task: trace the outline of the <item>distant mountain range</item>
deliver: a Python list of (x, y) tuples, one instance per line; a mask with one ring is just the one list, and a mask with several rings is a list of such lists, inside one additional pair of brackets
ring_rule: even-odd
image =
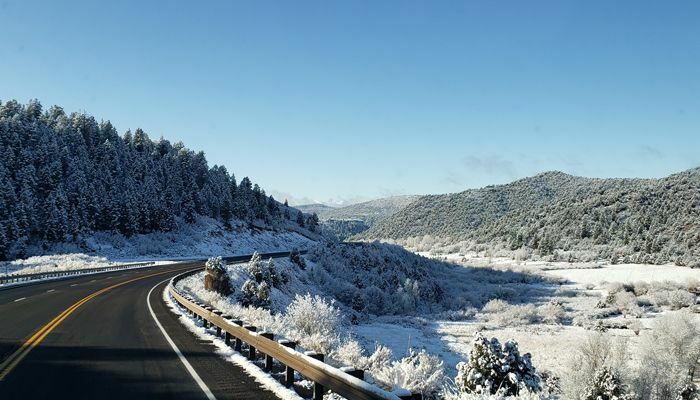
[(305, 213), (316, 213), (327, 232), (331, 232), (338, 239), (343, 240), (367, 230), (371, 226), (393, 215), (401, 210), (420, 196), (395, 196), (393, 197), (384, 198), (364, 202), (342, 207), (333, 207), (322, 204), (312, 204), (297, 206), (298, 209)]
[(673, 262), (682, 265), (700, 266), (700, 167), (659, 179), (601, 179), (578, 177), (559, 172), (548, 172), (507, 184), (442, 195), (431, 195), (414, 198), (398, 211), (377, 221), (367, 230), (354, 237), (359, 240), (390, 239), (401, 241), (417, 240), (429, 236), (444, 243), (461, 243), (477, 248), (506, 252), (524, 249), (534, 254), (556, 258), (565, 256), (576, 259), (584, 255), (589, 258), (608, 258), (614, 261), (657, 263)]
[(393, 196), (359, 203), (341, 207), (333, 207), (322, 204), (314, 204), (295, 206), (304, 213), (316, 213), (321, 221), (334, 220), (359, 220), (370, 226), (398, 212), (420, 196)]

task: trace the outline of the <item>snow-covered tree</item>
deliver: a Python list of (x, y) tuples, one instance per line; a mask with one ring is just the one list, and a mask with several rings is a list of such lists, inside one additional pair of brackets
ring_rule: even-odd
[(267, 263), (266, 281), (268, 282), (268, 286), (278, 288), (281, 283), (280, 277), (277, 271), (273, 258), (270, 258)]
[(521, 355), (516, 342), (508, 341), (503, 345), (495, 338), (489, 339), (478, 333), (472, 343), (468, 362), (457, 364), (458, 374), (456, 378), (456, 383), (461, 392), (468, 393), (482, 394), (517, 395), (522, 392), (535, 392), (541, 390), (540, 378), (536, 373), (535, 369), (531, 362), (531, 357), (529, 353)]
[(247, 266), (247, 272), (251, 279), (255, 280), (258, 284), (262, 282), (264, 277), (262, 265), (261, 257), (258, 252), (254, 252)]
[(269, 308), (271, 302), (270, 295), (270, 288), (267, 283), (268, 282), (263, 281), (258, 287), (257, 291), (254, 306), (264, 308)]
[(298, 249), (295, 248), (291, 251), (290, 256), (290, 261), (297, 265), (300, 269), (304, 270), (306, 268), (306, 264)]
[(244, 306), (254, 306), (256, 303), (258, 292), (258, 287), (257, 283), (253, 280), (247, 279), (243, 284), (240, 291), (240, 295), (238, 297), (239, 302)]
[(634, 398), (627, 394), (627, 389), (620, 381), (619, 377), (615, 373), (610, 367), (602, 367), (594, 376), (589, 383), (582, 400), (631, 400)]

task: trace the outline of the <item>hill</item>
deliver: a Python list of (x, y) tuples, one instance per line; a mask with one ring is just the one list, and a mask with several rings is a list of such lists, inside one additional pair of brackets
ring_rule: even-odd
[(567, 257), (571, 260), (585, 258), (603, 258), (619, 261), (654, 263), (673, 262), (682, 265), (700, 266), (700, 167), (659, 179), (600, 179), (577, 177), (558, 172), (549, 172), (503, 185), (485, 187), (453, 194), (422, 196), (398, 212), (355, 237), (360, 240), (391, 239), (415, 247), (422, 241), (445, 244), (461, 244), (463, 250), (485, 250), (506, 253), (515, 251), (553, 258)]
[(371, 226), (384, 219), (400, 211), (419, 196), (394, 196), (385, 198), (377, 199), (342, 207), (332, 207), (320, 204), (298, 206), (298, 208), (304, 212), (309, 213), (315, 212), (321, 221), (334, 220), (358, 220), (364, 222), (366, 225)]
[(66, 114), (62, 108), (55, 106), (44, 112), (40, 103), (35, 100), (23, 105), (13, 100), (0, 105), (0, 260), (25, 256), (28, 248), (64, 242), (84, 242), (93, 232), (109, 232), (129, 237), (139, 234), (176, 231), (179, 224), (190, 224), (205, 216), (221, 222), (228, 229), (244, 224), (253, 229), (272, 230), (293, 230), (303, 234), (315, 229), (315, 220), (279, 203), (246, 176), (239, 182), (222, 166), (209, 167), (203, 152), (190, 151), (180, 142), (173, 144), (163, 138), (154, 141), (141, 129), (120, 136), (109, 121), (98, 122), (91, 116), (81, 113)]

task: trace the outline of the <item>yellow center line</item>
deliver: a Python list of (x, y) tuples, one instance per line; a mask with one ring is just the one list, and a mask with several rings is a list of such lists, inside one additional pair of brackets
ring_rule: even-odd
[(69, 307), (45, 325), (34, 334), (13, 353), (0, 364), (0, 381), (3, 381), (6, 376), (26, 357), (31, 350), (35, 347), (52, 331), (64, 320), (78, 308), (90, 300), (99, 295), (120, 286), (140, 280), (155, 276), (187, 269), (192, 269), (192, 266), (186, 268), (155, 273), (132, 279), (104, 288), (93, 293), (80, 300)]

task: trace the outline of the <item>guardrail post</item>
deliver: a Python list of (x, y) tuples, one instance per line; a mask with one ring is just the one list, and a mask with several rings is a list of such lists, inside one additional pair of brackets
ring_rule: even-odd
[[(235, 339), (234, 350), (240, 353), (242, 349), (242, 341), (239, 337), (235, 337)], [(243, 322), (240, 320), (233, 320), (232, 322), (237, 325), (239, 326), (243, 326)]]
[[(222, 330), (221, 327), (217, 326), (216, 327), (216, 335), (217, 337), (221, 337)], [(213, 313), (218, 316), (220, 316), (223, 314), (222, 311), (218, 310), (214, 310)]]
[[(251, 361), (256, 359), (256, 348), (252, 345), (249, 343), (248, 345), (249, 349), (248, 353), (248, 357)], [(258, 327), (247, 325), (243, 327), (252, 332), (256, 332)]]
[[(313, 400), (323, 400), (323, 396), (325, 391), (324, 387), (320, 384), (314, 381), (313, 388)], [(305, 352), (305, 356), (306, 355), (322, 362), (324, 361), (324, 355), (320, 353), (313, 352)]]
[[(273, 358), (270, 354), (265, 354), (265, 360), (264, 371), (268, 372), (272, 371), (273, 362)], [(264, 332), (259, 335), (270, 340), (274, 340), (274, 334), (270, 332)]]
[[(231, 335), (228, 331), (224, 331), (224, 334), (225, 344), (230, 347)], [(233, 318), (229, 315), (222, 315), (222, 319), (223, 318), (227, 320), (231, 320)]]
[(361, 369), (357, 369), (353, 367), (341, 367), (340, 370), (356, 378), (363, 380), (365, 379), (365, 371)]
[[(294, 382), (294, 369), (286, 365), (285, 368), (285, 378), (284, 385), (287, 387), (291, 387)], [(280, 340), (279, 343), (283, 346), (293, 349), (297, 348), (296, 347), (296, 342), (287, 340)]]

